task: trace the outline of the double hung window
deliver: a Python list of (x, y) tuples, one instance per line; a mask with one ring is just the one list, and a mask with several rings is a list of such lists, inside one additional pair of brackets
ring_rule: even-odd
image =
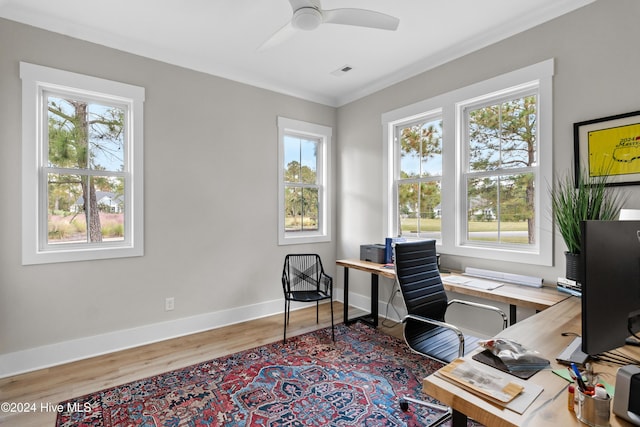
[(278, 119), (279, 141), (279, 244), (289, 244), (330, 241), (329, 176), (330, 145), (332, 130), (325, 126), (279, 117)]
[(465, 189), (466, 220), (461, 222), (465, 243), (481, 243), (502, 246), (518, 245), (535, 247), (536, 241), (536, 195), (539, 172), (537, 155), (538, 129), (538, 85), (534, 84), (521, 88), (509, 90), (506, 94), (492, 95), (481, 101), (464, 105), (461, 109), (464, 125), (461, 150), (464, 154), (463, 184)]
[(398, 223), (399, 235), (404, 236), (441, 239), (441, 217), (442, 141), (442, 120), (439, 112), (434, 112), (423, 117), (396, 125), (394, 135), (397, 146), (398, 163), (395, 192), (397, 195)]
[(142, 212), (142, 105), (145, 91), (138, 87), (30, 64), (22, 63), (23, 99), (23, 264), (30, 264), (134, 256), (143, 255)]

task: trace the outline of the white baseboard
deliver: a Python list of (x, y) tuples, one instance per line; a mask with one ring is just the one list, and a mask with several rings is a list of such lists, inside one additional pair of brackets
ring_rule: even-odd
[[(284, 301), (280, 299), (262, 303), (163, 322), (76, 339), (4, 354), (0, 354), (0, 379), (28, 372), (89, 358), (196, 333), (246, 321), (283, 313)], [(350, 305), (367, 310), (370, 305), (370, 297), (350, 293)], [(292, 304), (292, 310), (309, 306), (302, 304)], [(342, 321), (341, 314), (337, 313), (336, 322)], [(335, 295), (342, 295), (342, 290), (336, 289)]]
[(283, 312), (284, 306), (283, 300), (275, 300), (263, 303), (209, 313), (163, 322), (76, 339), (5, 354), (0, 355), (0, 378), (6, 377), (101, 355), (208, 330)]
[[(399, 323), (406, 314), (406, 309), (401, 297), (399, 296), (392, 301), (395, 303), (393, 308), (387, 301), (378, 301), (378, 315)], [(370, 312), (371, 308), (371, 296), (351, 293), (349, 295), (349, 304), (351, 307), (360, 309), (366, 312)], [(344, 294), (341, 290), (339, 294), (340, 295)]]

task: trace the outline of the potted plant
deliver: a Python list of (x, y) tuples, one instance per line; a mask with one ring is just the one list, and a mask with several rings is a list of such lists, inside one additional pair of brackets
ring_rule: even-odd
[(567, 247), (566, 258), (566, 279), (577, 280), (578, 270), (578, 262), (581, 245), (580, 221), (585, 220), (614, 220), (618, 219), (619, 212), (625, 200), (625, 196), (608, 185), (610, 180), (608, 174), (602, 174), (587, 181), (588, 171), (582, 171), (573, 178), (573, 173), (557, 179), (554, 186), (551, 190), (553, 217)]

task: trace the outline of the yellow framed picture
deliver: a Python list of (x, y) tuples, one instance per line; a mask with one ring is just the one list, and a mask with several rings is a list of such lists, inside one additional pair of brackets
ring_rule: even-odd
[(574, 128), (575, 174), (578, 179), (580, 173), (588, 173), (587, 181), (605, 175), (609, 175), (609, 185), (627, 185), (640, 183), (640, 111), (575, 123)]

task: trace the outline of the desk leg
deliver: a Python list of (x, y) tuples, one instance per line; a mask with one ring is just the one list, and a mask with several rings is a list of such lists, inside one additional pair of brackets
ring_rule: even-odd
[(468, 419), (466, 415), (454, 409), (452, 411), (452, 419), (451, 426), (454, 427), (466, 427)]
[(378, 316), (379, 280), (378, 275), (373, 273), (371, 275), (371, 310), (370, 314), (351, 319), (348, 318), (348, 310), (349, 274), (349, 269), (345, 267), (344, 270), (344, 295), (343, 320), (346, 326), (360, 320), (376, 328), (378, 325)]
[(352, 322), (359, 320), (377, 329), (378, 323), (378, 309), (379, 287), (379, 278), (377, 274), (373, 273), (371, 275), (371, 303), (370, 314), (366, 314), (355, 319), (349, 320)]
[(343, 298), (344, 302), (343, 311), (343, 322), (347, 325), (349, 324), (348, 315), (348, 304), (349, 282), (349, 268), (345, 267), (344, 268), (344, 281), (343, 279), (344, 285), (344, 293)]
[(376, 274), (371, 274), (371, 307), (372, 325), (376, 328), (378, 325), (378, 310), (379, 288), (379, 276)]
[(514, 325), (517, 321), (516, 316), (517, 316), (516, 311), (517, 313), (517, 306), (513, 304), (510, 304), (510, 311), (509, 318), (510, 326)]

